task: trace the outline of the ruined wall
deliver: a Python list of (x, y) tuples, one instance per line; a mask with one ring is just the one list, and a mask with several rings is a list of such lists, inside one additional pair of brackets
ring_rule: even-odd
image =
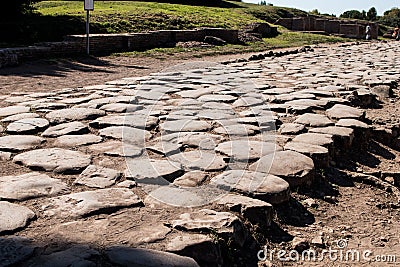
[[(204, 41), (205, 36), (214, 36), (222, 39), (229, 43), (235, 44), (239, 42), (238, 34), (238, 30), (234, 30), (217, 28), (205, 28), (193, 30), (168, 30), (154, 31), (142, 33), (112, 34), (90, 34), (90, 49), (91, 53), (99, 55), (104, 54), (109, 54), (115, 52), (119, 52), (141, 50), (149, 49), (159, 47), (169, 47), (174, 46), (177, 42), (198, 41)], [(11, 66), (18, 65), (21, 61), (39, 58), (63, 56), (81, 54), (85, 53), (86, 49), (86, 35), (72, 35), (66, 37), (64, 42), (53, 42), (41, 43), (34, 46), (18, 48), (12, 48), (0, 49), (0, 67)]]
[(279, 19), (275, 24), (283, 26), (291, 30), (298, 31), (323, 31), (329, 34), (340, 34), (346, 37), (353, 38), (365, 38), (365, 29), (368, 24), (371, 28), (371, 35), (373, 39), (377, 39), (378, 35), (379, 27), (377, 23), (371, 23), (362, 21), (352, 20), (342, 20), (322, 18), (311, 16), (307, 17), (303, 17), (291, 18)]

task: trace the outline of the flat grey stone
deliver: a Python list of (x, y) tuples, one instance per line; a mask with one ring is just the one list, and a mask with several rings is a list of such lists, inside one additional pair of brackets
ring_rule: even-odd
[(301, 115), (293, 122), (300, 124), (313, 127), (322, 127), (332, 125), (334, 124), (327, 116), (319, 114), (314, 114), (308, 113), (306, 114)]
[(326, 147), (329, 149), (333, 147), (333, 142), (332, 135), (316, 133), (305, 133), (297, 136), (292, 141), (297, 142), (311, 144)]
[(359, 128), (361, 129), (365, 129), (369, 128), (369, 125), (365, 123), (355, 119), (340, 119), (336, 124), (336, 126), (342, 127), (346, 127), (355, 129)]
[(121, 141), (112, 140), (110, 141), (109, 141), (92, 145), (88, 146), (89, 150), (109, 156), (116, 157), (137, 157), (141, 155), (143, 153), (144, 149), (140, 147), (131, 144), (125, 143)]
[(294, 151), (286, 150), (288, 151), (279, 151), (274, 154), (267, 155), (263, 157), (258, 161), (254, 164), (250, 165), (249, 170), (271, 174), (282, 178), (286, 180), (290, 185), (292, 187), (300, 186), (306, 184), (310, 185), (314, 177), (314, 172), (315, 172), (313, 160), (310, 158), (304, 155)]
[(52, 127), (50, 127), (45, 131), (43, 132), (41, 136), (46, 137), (57, 137), (65, 135), (75, 135), (87, 133), (89, 131), (86, 125), (80, 122), (74, 121), (76, 122), (72, 122), (60, 124)]
[(55, 140), (54, 144), (55, 146), (64, 147), (73, 147), (87, 145), (98, 143), (102, 142), (103, 138), (99, 136), (91, 134), (84, 134), (80, 135), (66, 135), (60, 136)]
[(310, 134), (311, 133), (319, 133), (332, 135), (335, 143), (335, 147), (340, 148), (350, 148), (353, 143), (354, 137), (354, 130), (350, 128), (334, 126), (330, 126), (328, 127), (309, 129)]
[(216, 102), (229, 103), (234, 101), (238, 98), (230, 95), (212, 94), (207, 94), (199, 97), (198, 100), (205, 102)]
[(178, 141), (179, 144), (197, 148), (197, 147), (204, 150), (214, 150), (217, 145), (221, 142), (223, 138), (221, 136), (213, 134), (201, 132), (200, 133), (196, 132), (189, 132), (183, 134), (181, 133), (179, 134)]
[(363, 110), (345, 105), (340, 104), (336, 104), (336, 105), (326, 111), (326, 113), (330, 118), (337, 119), (343, 119), (347, 118), (356, 119), (361, 119), (365, 116), (365, 112)]
[(248, 219), (251, 223), (256, 224), (267, 226), (271, 225), (274, 213), (272, 205), (264, 201), (240, 195), (230, 193), (218, 199), (214, 202), (217, 204), (225, 207), (231, 211), (240, 213), (244, 218)]
[(4, 129), (0, 124), (0, 135), (4, 130)]
[(121, 266), (130, 267), (128, 266), (155, 267), (163, 266), (168, 267), (200, 267), (192, 258), (180, 256), (172, 253), (140, 248), (113, 247), (106, 250), (105, 253), (110, 261), (114, 264)]
[(245, 107), (251, 107), (256, 106), (263, 105), (265, 101), (261, 96), (257, 98), (255, 97), (247, 97), (245, 96), (241, 97), (235, 101), (232, 105), (232, 106), (236, 108)]
[(5, 117), (22, 113), (26, 113), (30, 111), (30, 108), (25, 106), (10, 106), (6, 107), (0, 108), (0, 117)]
[(143, 146), (151, 136), (151, 134), (149, 131), (141, 129), (125, 126), (114, 126), (110, 127), (104, 128), (99, 131), (99, 135), (110, 138), (123, 140), (124, 144), (125, 143), (135, 144)]
[(17, 114), (6, 117), (0, 121), (3, 122), (12, 122), (17, 121), (23, 119), (32, 118), (36, 118), (41, 117), (38, 114), (34, 113), (19, 113), (21, 114)]
[(179, 153), (180, 154), (174, 154), (168, 157), (170, 160), (181, 163), (185, 169), (193, 170), (212, 171), (217, 171), (225, 169), (227, 165), (222, 156), (217, 154), (206, 151), (196, 150), (191, 151)]
[(31, 220), (35, 218), (35, 213), (27, 207), (19, 205), (4, 201), (0, 201), (0, 233), (8, 232), (17, 230), (26, 226)]
[[(173, 230), (165, 225), (161, 222), (157, 221), (155, 222), (148, 222), (148, 223), (136, 226), (133, 231), (129, 230), (124, 232), (124, 236), (121, 241), (128, 244), (132, 247), (137, 247), (146, 244), (150, 244), (158, 242), (164, 240), (168, 234)], [(123, 228), (130, 229), (130, 225), (127, 225)]]
[(160, 127), (162, 131), (169, 132), (196, 132), (207, 131), (211, 129), (212, 127), (210, 124), (204, 121), (194, 120), (176, 120), (174, 121), (167, 121), (161, 124)]
[(90, 260), (92, 258), (96, 258), (100, 256), (99, 252), (87, 246), (82, 245), (78, 245), (63, 251), (56, 252), (46, 255), (41, 255), (30, 260), (25, 264), (28, 266), (34, 266), (51, 267), (55, 266), (62, 267), (78, 266), (83, 267), (95, 267), (96, 263)]
[(233, 111), (219, 110), (215, 110), (203, 109), (205, 110), (201, 110), (197, 115), (198, 118), (206, 119), (211, 120), (222, 120), (235, 118), (235, 114)]
[(127, 180), (123, 181), (117, 184), (116, 186), (126, 188), (133, 188), (137, 186), (137, 183), (134, 181), (130, 180)]
[(247, 233), (240, 219), (236, 216), (231, 213), (227, 212), (218, 212), (213, 210), (207, 209), (201, 209), (193, 212), (181, 214), (177, 220), (172, 221), (172, 226), (178, 230), (182, 230), (194, 232), (209, 232), (214, 231), (223, 238), (227, 240), (230, 239), (240, 246), (242, 246), (246, 239)]
[(94, 128), (103, 128), (113, 126), (127, 126), (141, 129), (145, 129), (152, 128), (158, 124), (158, 118), (147, 114), (142, 114), (135, 112), (137, 113), (133, 113), (124, 115), (110, 115), (99, 118), (89, 123), (90, 126)]
[(224, 125), (220, 127), (215, 128), (214, 131), (218, 134), (232, 136), (245, 136), (254, 135), (258, 130), (259, 132), (259, 127), (251, 125), (239, 124), (233, 124), (229, 125)]
[(29, 118), (25, 119), (22, 119), (11, 123), (7, 126), (6, 131), (11, 134), (34, 134), (43, 130), (49, 126), (49, 122), (45, 119), (39, 118)]
[[(137, 102), (137, 100), (135, 96), (117, 96), (113, 97), (106, 97), (94, 99), (88, 102), (88, 104), (93, 105), (102, 105), (102, 106), (110, 104), (121, 104), (119, 103), (126, 104), (136, 104)], [(120, 90), (118, 87), (118, 91)]]
[(6, 176), (0, 177), (0, 198), (10, 200), (17, 200), (21, 201), (23, 200), (45, 196), (52, 196), (69, 192), (68, 186), (59, 179), (54, 179), (44, 174), (36, 173), (29, 173), (16, 176)]
[(105, 111), (91, 108), (70, 108), (68, 109), (63, 109), (50, 112), (46, 114), (46, 118), (53, 124), (58, 123), (62, 123), (71, 121), (90, 120), (96, 119), (98, 117), (106, 115)]
[(110, 213), (116, 210), (123, 208), (141, 205), (142, 203), (138, 196), (128, 189), (124, 188), (111, 188), (109, 189), (100, 189), (93, 191), (86, 191), (62, 196), (49, 199), (47, 204), (42, 207), (44, 211), (44, 216), (56, 216), (62, 218), (79, 218), (89, 216), (94, 213)]
[(74, 183), (77, 184), (85, 185), (89, 187), (104, 188), (108, 187), (112, 185), (121, 177), (122, 173), (116, 170), (100, 166), (90, 165), (85, 169), (75, 181)]
[(114, 103), (112, 104), (107, 104), (100, 107), (100, 109), (109, 112), (114, 112), (118, 113), (127, 112), (133, 112), (139, 110), (143, 108), (143, 106), (139, 105), (132, 104), (118, 103)]
[(171, 240), (166, 246), (167, 251), (192, 258), (198, 263), (202, 266), (218, 266), (219, 263), (222, 267), (222, 257), (220, 247), (210, 236), (202, 234), (190, 233), (181, 233)]
[(236, 192), (274, 204), (278, 204), (289, 201), (290, 196), (290, 188), (288, 183), (283, 179), (276, 176), (264, 173), (241, 170), (229, 170), (213, 178), (209, 183), (227, 191), (231, 190)]
[(6, 136), (1, 136), (0, 139), (0, 150), (4, 151), (17, 152), (34, 148), (39, 146), (46, 141), (45, 140), (45, 139), (35, 136), (31, 135), (8, 135)]
[(305, 127), (305, 125), (304, 124), (294, 123), (283, 123), (279, 128), (279, 133), (287, 135), (295, 135), (300, 133), (304, 131)]
[(232, 140), (234, 141), (229, 141), (222, 143), (221, 142), (215, 150), (216, 151), (228, 156), (233, 160), (238, 161), (250, 161), (258, 159), (265, 155), (273, 153), (282, 149), (273, 142), (269, 142), (246, 140)]
[(186, 187), (194, 187), (199, 186), (208, 178), (208, 174), (206, 172), (200, 171), (191, 171), (186, 173), (180, 177), (174, 180), (173, 184), (177, 186)]
[(317, 169), (323, 168), (327, 168), (329, 165), (329, 151), (327, 148), (317, 145), (310, 144), (297, 142), (288, 142), (284, 147), (285, 150), (290, 150), (298, 152), (303, 154), (313, 159), (314, 164)]
[(1, 266), (13, 266), (18, 263), (25, 262), (34, 252), (35, 248), (31, 241), (27, 238), (15, 236), (8, 237), (4, 237), (0, 238), (0, 248), (2, 248), (0, 252), (0, 258)]
[(139, 183), (144, 184), (166, 185), (170, 183), (167, 181), (172, 181), (183, 174), (183, 169), (181, 164), (167, 160), (141, 159), (134, 159), (130, 160), (127, 160), (127, 168), (125, 172), (125, 177), (129, 179), (135, 179)]
[(35, 170), (52, 171), (58, 173), (74, 173), (78, 172), (89, 165), (91, 162), (91, 156), (82, 153), (77, 151), (68, 150), (59, 148), (52, 148), (48, 149), (39, 149), (26, 152), (16, 155), (13, 160), (15, 163), (23, 165)]

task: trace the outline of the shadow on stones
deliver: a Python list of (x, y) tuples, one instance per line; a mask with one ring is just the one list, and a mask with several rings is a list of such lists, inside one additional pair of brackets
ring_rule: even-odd
[[(114, 73), (116, 72), (111, 70), (111, 68), (116, 66), (115, 65), (103, 60), (99, 59), (95, 57), (79, 57), (71, 59), (57, 59), (39, 60), (35, 62), (31, 62), (35, 64), (26, 63), (16, 67), (12, 67), (0, 69), (0, 76), (6, 76), (15, 75), (23, 77), (34, 77), (40, 75), (50, 76), (55, 77), (65, 77), (67, 72), (75, 71), (84, 72)], [(139, 69), (145, 67), (135, 66), (126, 66), (124, 67)]]
[(291, 198), (287, 204), (281, 205), (276, 206), (276, 213), (277, 217), (281, 223), (298, 227), (305, 227), (310, 225), (314, 223), (315, 219), (314, 215), (307, 210), (300, 202), (293, 198)]

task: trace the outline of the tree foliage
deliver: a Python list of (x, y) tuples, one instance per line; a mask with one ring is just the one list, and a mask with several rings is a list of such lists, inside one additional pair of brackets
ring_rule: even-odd
[(379, 18), (379, 22), (385, 25), (393, 27), (397, 27), (400, 26), (400, 9), (398, 8), (392, 8), (391, 10), (385, 11), (383, 16)]
[(3, 0), (2, 2), (2, 6), (0, 10), (0, 20), (5, 20), (17, 18), (21, 16), (22, 15), (29, 13), (33, 11), (33, 7), (32, 4), (36, 2), (39, 2), (39, 0)]
[(368, 11), (366, 15), (367, 16), (367, 20), (371, 21), (375, 21), (377, 18), (377, 11), (375, 7), (371, 7)]
[(362, 13), (366, 11), (361, 12), (357, 10), (348, 10), (350, 11), (345, 11), (344, 13), (339, 16), (342, 18), (359, 19), (363, 19), (365, 18)]

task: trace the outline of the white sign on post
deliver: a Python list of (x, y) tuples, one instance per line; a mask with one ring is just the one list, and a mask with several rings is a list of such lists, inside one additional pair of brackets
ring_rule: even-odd
[(94, 0), (84, 0), (84, 8), (85, 10), (89, 10), (93, 11), (94, 9)]

